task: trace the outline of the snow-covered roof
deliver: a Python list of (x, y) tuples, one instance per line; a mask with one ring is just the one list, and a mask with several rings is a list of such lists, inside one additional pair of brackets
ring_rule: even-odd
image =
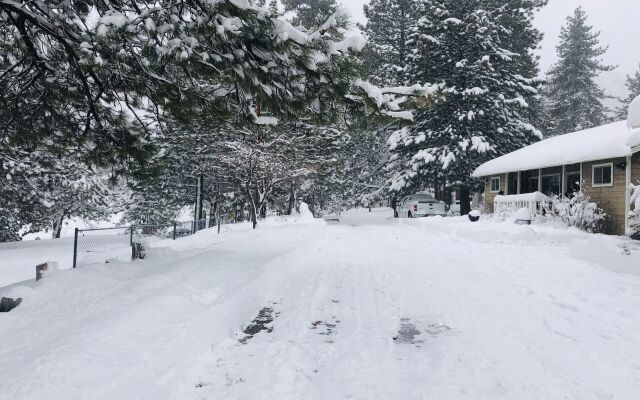
[(635, 132), (629, 130), (625, 121), (621, 121), (585, 130), (552, 137), (533, 144), (485, 163), (478, 167), (473, 174), (474, 178), (511, 172), (573, 164), (632, 155), (632, 147), (640, 143), (640, 129)]

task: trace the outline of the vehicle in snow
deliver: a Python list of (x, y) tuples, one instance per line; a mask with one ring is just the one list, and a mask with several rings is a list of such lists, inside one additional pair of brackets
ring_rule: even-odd
[(410, 218), (432, 216), (438, 215), (443, 216), (447, 215), (445, 202), (436, 200), (432, 195), (424, 193), (417, 193), (403, 198), (398, 207), (397, 212), (399, 217), (404, 218)]

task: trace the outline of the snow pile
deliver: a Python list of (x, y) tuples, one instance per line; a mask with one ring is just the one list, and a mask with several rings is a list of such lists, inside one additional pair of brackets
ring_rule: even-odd
[(309, 221), (314, 220), (314, 218), (313, 214), (310, 210), (308, 205), (304, 202), (301, 202), (299, 208), (300, 220), (305, 221)]
[(485, 163), (478, 167), (473, 174), (474, 177), (482, 177), (516, 171), (520, 171), (586, 162), (611, 158), (624, 157), (631, 155), (631, 149), (627, 142), (629, 138), (629, 132), (625, 122), (621, 121), (582, 131), (556, 136), (533, 144)]
[(636, 128), (640, 128), (640, 96), (637, 96), (630, 104), (628, 110), (627, 126), (629, 129)]
[(636, 275), (640, 276), (640, 251), (634, 243), (624, 242), (616, 237), (601, 235), (593, 235), (583, 239), (577, 239), (572, 241), (570, 247), (570, 256), (573, 258), (590, 262), (615, 272)]
[(514, 213), (513, 217), (514, 217), (516, 221), (526, 221), (531, 222), (532, 218), (531, 214), (528, 208), (524, 207), (519, 209)]
[(334, 44), (332, 53), (339, 51), (340, 52), (347, 52), (351, 51), (356, 52), (361, 52), (366, 44), (366, 39), (358, 32), (351, 34), (341, 41)]

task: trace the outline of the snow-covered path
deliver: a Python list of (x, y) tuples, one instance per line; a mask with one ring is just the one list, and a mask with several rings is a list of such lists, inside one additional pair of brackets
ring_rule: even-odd
[[(547, 254), (535, 254), (539, 247), (518, 247), (490, 242), (480, 244), (453, 236), (409, 226), (344, 227), (331, 225), (313, 253), (289, 270), (287, 278), (264, 299), (275, 302), (274, 310), (280, 313), (273, 323), (273, 333), (262, 332), (242, 345), (232, 340), (218, 345), (202, 357), (175, 398), (266, 399), (445, 399), (464, 398), (483, 399), (613, 398), (634, 399), (640, 392), (640, 319), (634, 311), (640, 307), (640, 281), (569, 261), (561, 248), (550, 248)], [(394, 341), (403, 320), (421, 332), (413, 344)]]
[[(0, 359), (11, 361), (11, 365), (0, 363), (0, 398), (191, 399), (574, 399), (637, 399), (640, 389), (640, 277), (616, 273), (570, 255), (573, 242), (592, 240), (582, 233), (498, 224), (467, 224), (463, 219), (396, 221), (371, 216), (333, 225), (320, 224), (265, 226), (256, 232), (234, 232), (225, 240), (203, 248), (197, 238), (180, 242), (181, 249), (166, 250), (135, 266), (99, 267), (55, 275), (16, 311), (0, 317)], [(242, 344), (243, 330), (263, 307), (272, 308), (273, 322)], [(49, 293), (61, 285), (93, 285), (83, 289), (70, 287), (64, 299)], [(46, 322), (60, 325), (36, 328), (36, 320), (50, 313), (60, 314)], [(84, 297), (88, 305), (72, 305)]]

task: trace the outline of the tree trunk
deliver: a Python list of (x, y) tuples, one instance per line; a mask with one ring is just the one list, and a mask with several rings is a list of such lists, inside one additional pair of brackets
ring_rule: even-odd
[(210, 203), (210, 207), (209, 214), (208, 219), (209, 217), (208, 226), (209, 227), (213, 226), (217, 223), (216, 218), (216, 209), (217, 201), (215, 201)]
[(196, 200), (194, 218), (197, 222), (194, 223), (194, 232), (201, 228), (200, 224), (201, 224), (200, 220), (202, 219), (203, 209), (202, 189), (203, 185), (203, 178), (201, 174), (197, 179), (196, 190)]
[(395, 194), (391, 199), (391, 206), (392, 208), (394, 213), (394, 217), (397, 218), (399, 216), (397, 210), (397, 197)]
[(256, 229), (257, 223), (257, 214), (255, 209), (256, 208), (252, 206), (250, 209), (250, 215), (253, 229)]
[(470, 193), (470, 192), (469, 188), (465, 186), (461, 186), (460, 189), (460, 209), (461, 215), (467, 215), (471, 210), (471, 205), (469, 197)]
[(64, 211), (60, 213), (60, 214), (54, 222), (53, 227), (53, 231), (52, 236), (55, 240), (56, 239), (60, 238), (62, 226), (66, 212)]
[(291, 215), (295, 207), (296, 200), (295, 185), (296, 184), (292, 183), (290, 188), (290, 192), (289, 199), (286, 212), (286, 215)]
[(265, 202), (263, 202), (260, 207), (260, 219), (264, 219), (266, 218), (267, 208), (267, 203)]

